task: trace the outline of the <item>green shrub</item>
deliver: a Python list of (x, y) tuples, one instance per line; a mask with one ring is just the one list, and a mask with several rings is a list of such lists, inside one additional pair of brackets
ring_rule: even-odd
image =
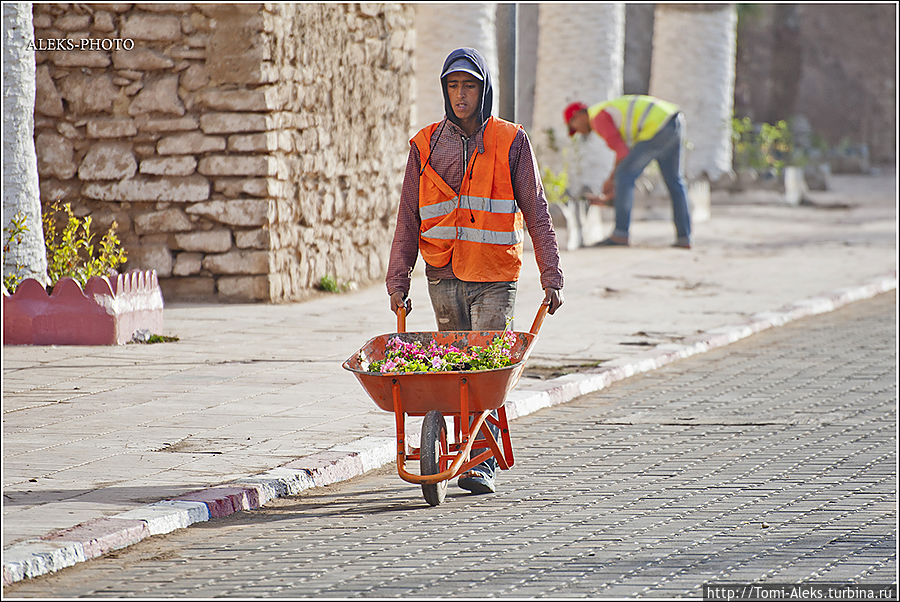
[[(96, 250), (94, 243), (94, 235), (91, 231), (92, 218), (86, 215), (81, 221), (74, 215), (69, 202), (61, 206), (58, 200), (43, 215), (44, 236), (47, 253), (48, 274), (51, 285), (65, 277), (71, 277), (84, 286), (91, 276), (107, 276), (116, 272), (118, 267), (128, 260), (116, 233), (117, 223), (113, 222), (107, 233), (103, 235)], [(60, 221), (64, 224), (62, 230), (57, 230), (57, 225)], [(64, 214), (60, 220), (59, 212)]]
[(774, 124), (764, 123), (755, 124), (747, 117), (732, 119), (733, 164), (737, 168), (747, 167), (760, 171), (772, 169), (779, 173), (786, 165), (802, 165), (805, 161), (794, 145), (793, 134), (789, 125), (785, 120), (780, 120)]
[[(10, 253), (14, 243), (17, 247), (22, 242), (23, 234), (28, 231), (26, 220), (26, 216), (18, 211), (12, 218), (9, 225), (4, 228), (4, 232), (8, 234), (4, 241), (3, 250), (4, 256)], [(6, 290), (11, 293), (14, 292), (23, 279), (22, 273), (25, 267), (17, 261), (15, 272), (5, 273), (3, 277), (3, 283)]]
[(320, 280), (317, 287), (324, 291), (334, 293), (338, 293), (343, 291), (345, 287), (343, 287), (338, 283), (337, 279), (329, 275), (324, 275)]
[[(74, 215), (70, 203), (61, 204), (57, 200), (42, 215), (47, 263), (47, 273), (51, 287), (62, 278), (71, 277), (83, 287), (92, 276), (108, 276), (116, 273), (119, 266), (127, 261), (127, 256), (116, 233), (117, 223), (114, 222), (96, 245), (91, 231), (92, 219), (89, 215), (81, 219)], [(21, 244), (22, 236), (28, 229), (24, 215), (16, 214), (9, 226), (3, 229), (10, 235), (4, 243), (4, 253), (9, 252), (13, 243)], [(4, 285), (9, 293), (13, 293), (21, 281), (21, 266), (17, 266), (16, 274), (4, 274)]]

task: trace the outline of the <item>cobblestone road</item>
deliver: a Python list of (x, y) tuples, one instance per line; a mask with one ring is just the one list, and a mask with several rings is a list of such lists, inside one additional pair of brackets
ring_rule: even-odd
[(518, 419), (511, 424), (518, 465), (500, 475), (497, 495), (471, 496), (452, 486), (444, 505), (427, 507), (418, 487), (402, 483), (390, 467), (348, 483), (273, 502), (263, 510), (236, 515), (149, 540), (117, 554), (4, 589), (7, 597), (610, 597), (615, 596), (700, 597), (704, 582), (839, 582), (896, 583), (897, 356), (895, 295), (891, 293), (762, 333), (741, 342), (638, 376), (576, 401)]

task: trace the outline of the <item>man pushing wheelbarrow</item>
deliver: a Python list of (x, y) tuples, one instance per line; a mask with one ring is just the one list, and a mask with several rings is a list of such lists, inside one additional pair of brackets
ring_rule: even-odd
[[(413, 309), (408, 297), (411, 274), (419, 253), (425, 261), (429, 292), (439, 331), (504, 331), (511, 322), (523, 253), (523, 226), (527, 226), (533, 245), (548, 313), (553, 314), (563, 302), (563, 276), (559, 266), (559, 253), (538, 168), (527, 134), (521, 126), (492, 116), (493, 88), (485, 60), (474, 48), (460, 48), (449, 54), (439, 75), (445, 103), (445, 118), (422, 129), (412, 138), (386, 278), (391, 310), (401, 316)], [(477, 494), (495, 492), (496, 452), (459, 476), (458, 486)], [(496, 409), (485, 422), (496, 438), (501, 435)], [(471, 425), (475, 432), (482, 425)]]

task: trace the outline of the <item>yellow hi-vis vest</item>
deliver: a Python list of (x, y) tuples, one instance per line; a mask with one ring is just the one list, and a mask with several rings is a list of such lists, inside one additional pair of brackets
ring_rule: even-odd
[(646, 95), (627, 95), (588, 107), (588, 117), (592, 120), (604, 109), (611, 117), (623, 140), (629, 149), (639, 142), (651, 139), (667, 124), (669, 119), (680, 110), (675, 104)]
[(484, 138), (484, 153), (475, 152), (469, 161), (458, 194), (437, 174), (428, 161), (431, 138), (439, 122), (425, 127), (410, 141), (417, 145), (421, 164), (426, 166), (419, 180), (419, 212), (421, 221), (419, 247), (422, 257), (430, 266), (441, 267), (452, 261), (453, 274), (461, 280), (475, 282), (505, 282), (518, 280), (523, 256), (524, 221), (514, 197), (509, 164), (509, 150), (521, 126), (491, 116), (485, 125)]

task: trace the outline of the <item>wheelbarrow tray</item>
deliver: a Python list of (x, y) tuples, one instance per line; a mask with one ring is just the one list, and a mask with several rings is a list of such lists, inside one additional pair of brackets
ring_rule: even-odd
[(372, 338), (356, 353), (343, 363), (343, 367), (353, 373), (367, 393), (382, 410), (395, 412), (392, 391), (394, 383), (398, 383), (403, 412), (413, 416), (424, 415), (430, 410), (436, 410), (444, 414), (458, 413), (460, 409), (460, 387), (464, 378), (468, 388), (468, 404), (470, 413), (498, 409), (504, 404), (507, 394), (518, 382), (537, 335), (526, 332), (513, 332), (516, 336), (510, 350), (511, 364), (498, 369), (437, 372), (387, 373), (370, 372), (365, 369), (372, 363), (385, 358), (386, 345), (391, 338), (398, 337), (405, 342), (420, 342), (426, 345), (433, 340), (439, 345), (452, 345), (460, 349), (476, 346), (487, 347), (496, 337), (505, 335), (503, 331), (435, 331), (391, 333)]

